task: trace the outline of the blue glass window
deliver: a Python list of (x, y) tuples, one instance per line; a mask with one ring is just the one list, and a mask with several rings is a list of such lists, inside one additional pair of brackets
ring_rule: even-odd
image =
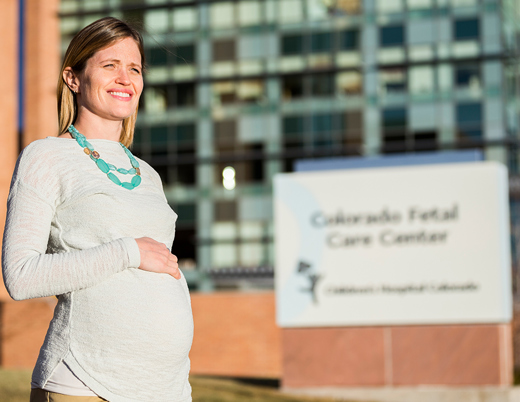
[(333, 130), (333, 121), (334, 117), (332, 114), (326, 113), (328, 114), (321, 114), (313, 115), (312, 118), (312, 125), (313, 131), (314, 133), (318, 133), (329, 132)]
[(334, 94), (334, 74), (317, 74), (310, 76), (311, 80), (311, 90), (312, 96), (329, 96)]
[(351, 29), (353, 30), (347, 30), (340, 32), (340, 49), (345, 50), (354, 50), (359, 49), (359, 30), (355, 29)]
[(173, 51), (174, 56), (175, 64), (193, 64), (195, 61), (195, 46), (192, 44), (188, 45), (184, 45), (176, 46)]
[(282, 38), (282, 55), (290, 55), (303, 54), (305, 46), (304, 45), (305, 39), (303, 35), (287, 35)]
[(292, 116), (288, 117), (283, 118), (283, 130), (284, 134), (292, 134), (296, 135), (304, 132), (304, 117), (302, 116)]
[(480, 34), (480, 30), (479, 21), (476, 17), (471, 19), (457, 20), (454, 23), (454, 30), (455, 40), (467, 40), (478, 39)]
[[(305, 147), (305, 132), (308, 128), (306, 125), (305, 116), (297, 115), (299, 116), (288, 116), (284, 117), (282, 122), (283, 130), (283, 148), (291, 152)], [(296, 158), (289, 155), (285, 157), (284, 164), (284, 171), (293, 171), (293, 163)]]
[(324, 32), (320, 33), (315, 33), (311, 35), (311, 51), (314, 53), (326, 52), (331, 50), (332, 46), (332, 34), (329, 32)]
[(319, 148), (330, 148), (335, 146), (334, 139), (335, 129), (337, 120), (341, 117), (335, 114), (328, 113), (323, 114), (317, 114), (312, 116), (313, 140), (313, 146)]
[(186, 203), (182, 204), (178, 204), (171, 208), (174, 209), (178, 215), (177, 225), (190, 224), (194, 224), (196, 221), (196, 207), (195, 203)]
[(456, 111), (458, 134), (459, 139), (478, 139), (482, 138), (482, 105), (477, 102), (469, 103), (458, 104), (456, 107)]
[(479, 66), (476, 62), (475, 64), (464, 64), (455, 66), (455, 85), (458, 87), (466, 87), (474, 83), (476, 84), (480, 84), (480, 71)]
[(401, 46), (404, 42), (404, 28), (401, 24), (396, 26), (386, 26), (380, 28), (380, 46), (383, 47)]
[(407, 148), (407, 135), (406, 131), (407, 121), (407, 112), (405, 108), (392, 108), (382, 110), (382, 121), (383, 125), (382, 136), (382, 153), (388, 153), (405, 152)]
[(168, 131), (168, 126), (155, 126), (151, 128), (151, 142), (152, 148), (151, 152), (152, 156), (163, 156), (167, 155)]
[(393, 108), (391, 109), (387, 109), (383, 110), (383, 125), (385, 129), (400, 128), (406, 128), (407, 116), (406, 109), (402, 108)]
[(161, 146), (166, 144), (168, 139), (168, 126), (155, 126), (151, 128), (151, 136), (152, 144)]
[(141, 143), (142, 141), (142, 129), (138, 127), (135, 127), (134, 131), (134, 135), (133, 140), (134, 145), (137, 143)]
[(138, 127), (136, 127), (134, 131), (134, 135), (132, 145), (132, 153), (138, 157), (142, 157), (142, 153), (143, 133), (143, 129)]
[(167, 50), (163, 48), (150, 48), (149, 50), (148, 57), (148, 61), (151, 66), (161, 66), (166, 65), (168, 61), (168, 57)]
[(152, 47), (147, 50), (147, 61), (152, 66), (163, 66), (169, 64), (193, 64), (195, 61), (195, 46), (191, 43), (186, 45), (181, 45), (168, 49), (161, 47)]
[(180, 124), (175, 127), (175, 133), (176, 141), (181, 144), (191, 144), (195, 142), (195, 125), (192, 123), (185, 124)]

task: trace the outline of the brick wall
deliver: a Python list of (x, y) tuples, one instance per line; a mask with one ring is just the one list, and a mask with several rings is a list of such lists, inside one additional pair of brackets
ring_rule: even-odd
[[(17, 132), (18, 92), (17, 84), (18, 66), (17, 62), (18, 54), (18, 0), (0, 0), (0, 53), (4, 61), (0, 78), (0, 120), (1, 124), (0, 139), (0, 229), (3, 229), (6, 211), (6, 204), (11, 178), (18, 153), (18, 136)], [(0, 300), (7, 300), (8, 296), (2, 281), (0, 284)]]
[(273, 292), (251, 293), (228, 292), (230, 293), (192, 294), (192, 305), (194, 317), (195, 331), (193, 346), (190, 356), (192, 365), (192, 373), (197, 374), (244, 377), (277, 378), (281, 377), (281, 369), (280, 330), (275, 323), (275, 301)]
[(23, 148), (35, 140), (58, 134), (57, 102), (56, 91), (60, 66), (60, 42), (59, 19), (58, 15), (60, 0), (25, 0), (25, 70), (24, 123)]
[[(56, 83), (58, 79), (60, 60), (60, 39), (58, 14), (59, 8), (59, 0), (25, 0), (25, 54), (24, 79), (24, 109), (22, 148), (37, 139), (57, 135)], [(5, 62), (0, 77), (0, 118), (1, 124), (0, 139), (0, 234), (5, 221), (6, 204), (11, 178), (19, 151), (18, 118), (18, 51), (18, 0), (0, 0), (0, 51)], [(0, 300), (10, 300), (2, 281), (0, 281)]]
[(43, 342), (50, 320), (52, 319), (54, 307), (56, 303), (56, 298), (44, 298), (24, 301), (16, 301), (8, 300), (0, 301), (0, 365), (5, 368), (32, 368), (36, 361), (39, 350)]

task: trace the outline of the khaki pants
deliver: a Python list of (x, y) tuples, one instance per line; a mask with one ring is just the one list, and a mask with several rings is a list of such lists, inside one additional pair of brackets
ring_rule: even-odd
[(47, 391), (40, 389), (31, 389), (30, 402), (102, 402), (107, 400), (94, 396), (73, 396), (65, 395)]

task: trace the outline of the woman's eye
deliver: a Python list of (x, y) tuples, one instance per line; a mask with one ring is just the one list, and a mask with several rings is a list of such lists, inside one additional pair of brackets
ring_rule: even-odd
[(141, 72), (139, 69), (135, 68), (132, 69), (132, 70), (137, 73), (140, 74)]
[(112, 67), (115, 65), (111, 64), (108, 64), (103, 67)]

